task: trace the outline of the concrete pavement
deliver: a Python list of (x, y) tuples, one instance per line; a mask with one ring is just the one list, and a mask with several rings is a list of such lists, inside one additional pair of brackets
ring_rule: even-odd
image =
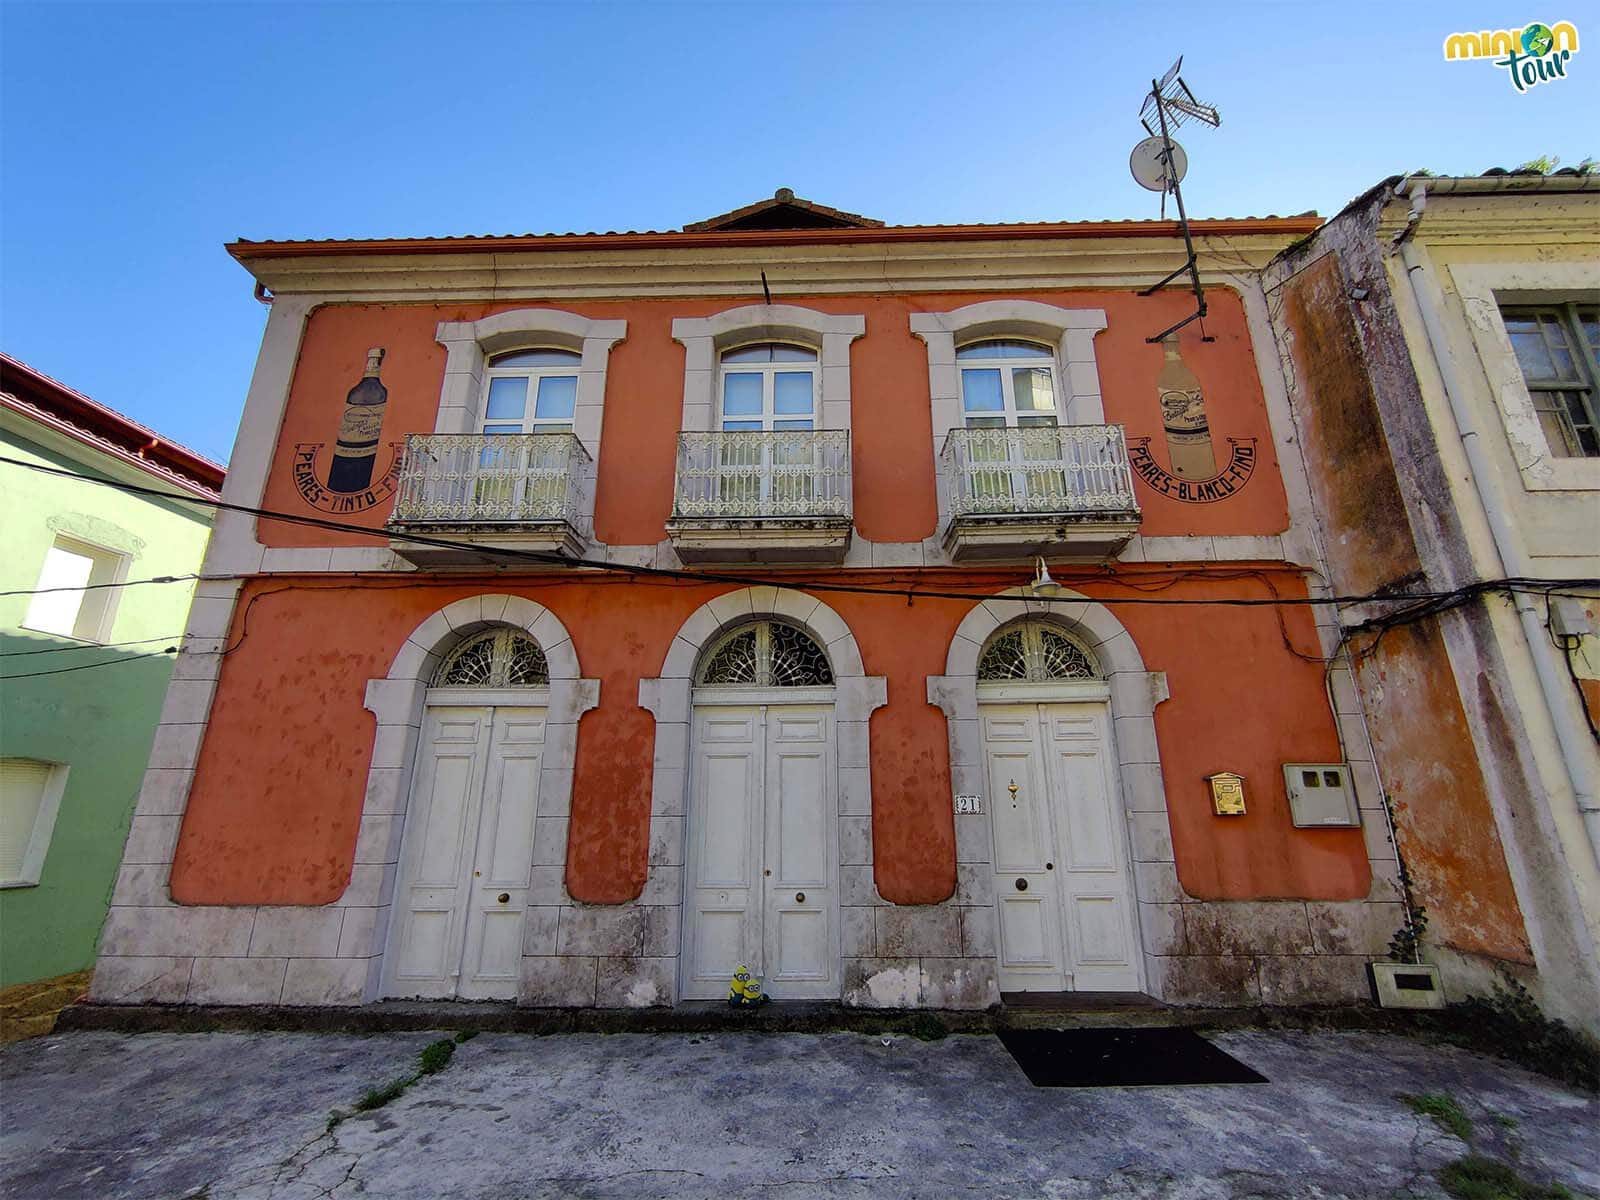
[(933, 1042), (855, 1034), (481, 1035), (458, 1046), (451, 1062), (384, 1107), (327, 1125), (368, 1089), (410, 1071), (432, 1034), (57, 1034), (0, 1050), (0, 1195), (35, 1200), (57, 1197), (248, 1200), (643, 1198), (648, 1197), (1049, 1197), (1064, 1200), (1255, 1197), (1442, 1197), (1433, 1172), (1469, 1148), (1396, 1097), (1401, 1093), (1449, 1093), (1472, 1121), (1474, 1149), (1515, 1164), (1526, 1178), (1600, 1196), (1600, 1106), (1594, 1098), (1497, 1061), (1388, 1034), (1242, 1030), (1213, 1035), (1217, 1044), (1269, 1078), (1267, 1085), (1035, 1090), (994, 1037), (960, 1035)]

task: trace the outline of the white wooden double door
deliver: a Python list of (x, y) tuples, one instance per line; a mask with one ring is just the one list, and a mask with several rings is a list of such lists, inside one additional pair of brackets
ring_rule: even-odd
[(416, 756), (386, 967), (385, 992), (391, 996), (476, 999), (515, 999), (520, 969), (525, 905), (533, 859), (540, 774), (544, 750), (547, 710), (541, 706), (428, 707)]
[(1004, 991), (1138, 991), (1141, 987), (1140, 956), (1128, 860), (1126, 826), (1119, 800), (1107, 705), (1098, 703), (980, 704), (993, 835), (1000, 989)]
[(684, 919), (682, 996), (686, 999), (724, 999), (732, 973), (746, 964), (774, 999), (835, 998), (840, 995), (838, 888), (837, 782), (832, 705), (717, 705), (696, 706), (694, 715)]

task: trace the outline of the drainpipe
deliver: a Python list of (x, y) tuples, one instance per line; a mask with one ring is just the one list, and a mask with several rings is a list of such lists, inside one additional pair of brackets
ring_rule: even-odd
[[(1425, 255), (1411, 238), (1424, 213), (1425, 181), (1409, 179), (1398, 185), (1395, 193), (1403, 198), (1410, 187), (1413, 201), (1406, 227), (1394, 238), (1445, 387), (1448, 403), (1467, 457), (1475, 491), (1505, 576), (1529, 577), (1531, 567), (1511, 526), (1509, 503), (1497, 471), (1490, 462), (1467, 398), (1467, 387), (1449, 346), (1442, 320), (1442, 300)], [(1596, 861), (1600, 863), (1600, 802), (1597, 793), (1591, 736), (1572, 708), (1569, 678), (1556, 662), (1550, 637), (1531, 596), (1513, 592), (1510, 599), (1521, 621), (1544, 702), (1553, 723), (1564, 765)]]

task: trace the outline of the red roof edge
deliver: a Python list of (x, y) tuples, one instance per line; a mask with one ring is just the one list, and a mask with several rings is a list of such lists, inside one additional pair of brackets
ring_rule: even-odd
[(93, 447), (144, 468), (161, 477), (184, 485), (187, 490), (212, 499), (219, 497), (226, 471), (222, 466), (4, 353), (0, 353), (0, 390), (24, 403), (27, 415), (43, 414), (49, 425)]
[[(265, 241), (239, 239), (224, 246), (237, 261), (315, 256), (506, 251), (616, 250), (821, 244), (1135, 237), (1148, 238), (1179, 238), (1181, 231), (1177, 221), (1096, 221), (1019, 224), (961, 225), (742, 231), (590, 233), (456, 236), (421, 238), (341, 239)], [(1314, 213), (1285, 217), (1211, 218), (1190, 221), (1192, 232), (1198, 237), (1259, 235), (1298, 237), (1316, 231), (1324, 222)]]

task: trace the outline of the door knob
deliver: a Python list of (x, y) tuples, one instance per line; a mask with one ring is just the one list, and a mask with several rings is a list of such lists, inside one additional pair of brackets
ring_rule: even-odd
[(1015, 882), (1015, 886), (1017, 891), (1026, 891), (1028, 888), (1028, 881), (1024, 878), (1018, 878)]
[(805, 892), (797, 892), (795, 898), (797, 903), (805, 903)]
[(508, 903), (510, 899), (509, 893), (502, 892), (498, 895), (497, 899), (499, 903), (504, 904)]
[(1054, 866), (1053, 862), (1046, 862), (1046, 870), (1053, 870)]

